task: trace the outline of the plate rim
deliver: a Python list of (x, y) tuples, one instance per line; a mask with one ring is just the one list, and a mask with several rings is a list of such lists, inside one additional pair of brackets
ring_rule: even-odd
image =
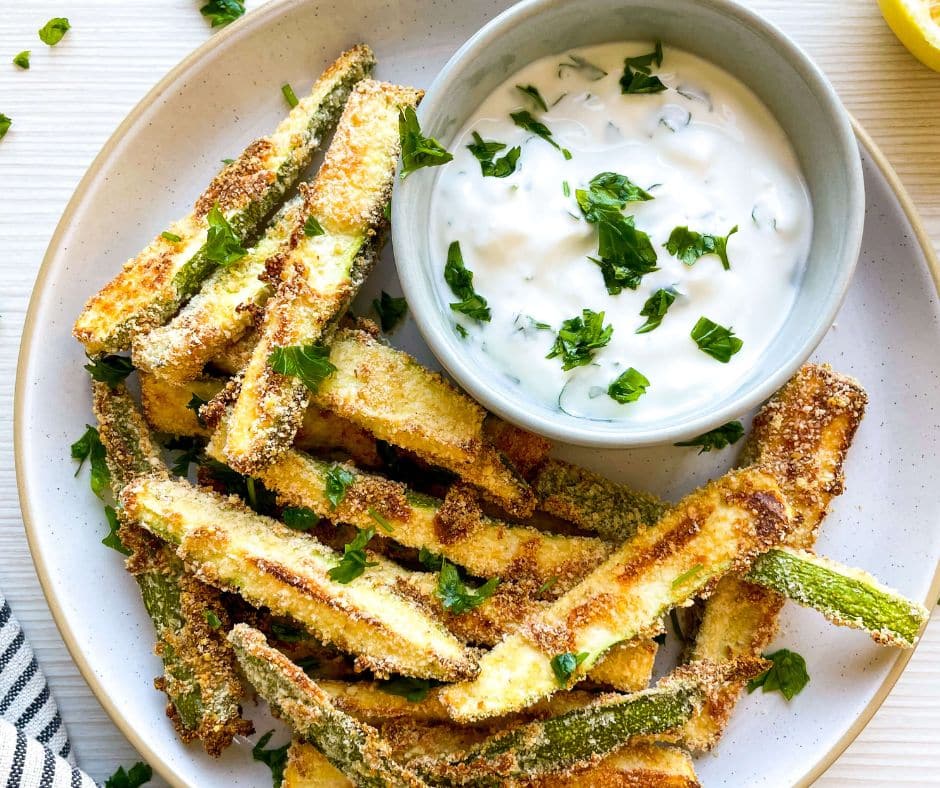
[[(138, 102), (110, 135), (81, 178), (56, 225), (36, 275), (24, 321), (17, 359), (13, 409), (14, 462), (17, 493), (29, 550), (42, 592), (60, 636), (82, 677), (113, 723), (160, 776), (174, 786), (186, 786), (170, 762), (163, 759), (149, 743), (149, 739), (129, 724), (113, 699), (104, 689), (79, 645), (65, 613), (52, 589), (48, 565), (36, 542), (38, 523), (32, 512), (23, 455), (27, 437), (24, 432), (22, 403), (26, 396), (26, 369), (36, 332), (35, 314), (39, 308), (40, 294), (45, 290), (55, 252), (72, 220), (72, 216), (128, 131), (160, 98), (170, 85), (210, 52), (229, 43), (232, 38), (249, 34), (295, 6), (301, 5), (305, 0), (270, 0), (266, 4), (209, 38), (168, 71)], [(929, 235), (910, 196), (887, 158), (856, 118), (849, 112), (852, 127), (858, 141), (889, 184), (912, 228), (940, 298), (940, 263)], [(809, 786), (828, 769), (865, 728), (894, 687), (916, 650), (916, 647), (899, 653), (892, 667), (877, 691), (842, 736), (797, 781), (797, 786)], [(925, 604), (940, 597), (940, 566), (938, 562)]]

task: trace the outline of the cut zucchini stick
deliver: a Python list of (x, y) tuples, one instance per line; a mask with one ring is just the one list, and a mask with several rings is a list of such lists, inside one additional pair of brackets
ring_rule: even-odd
[[(217, 590), (199, 581), (187, 571), (171, 547), (131, 522), (125, 522), (118, 531), (122, 543), (131, 553), (126, 565), (138, 584), (146, 609), (152, 620), (157, 634), (155, 652), (163, 662), (165, 674), (154, 682), (157, 689), (164, 691), (168, 699), (166, 712), (181, 739), (187, 743), (199, 739), (210, 755), (218, 757), (237, 735), (246, 735), (252, 731), (251, 723), (241, 718), (240, 699), (243, 690), (235, 667), (233, 651), (224, 638), (230, 622)], [(93, 386), (93, 408), (99, 422), (99, 433), (105, 448), (113, 489), (116, 497), (125, 485), (145, 474), (166, 474), (157, 449), (139, 412), (123, 385), (113, 388), (97, 381)]]
[(341, 330), (332, 342), (330, 360), (337, 370), (322, 383), (313, 397), (314, 403), (366, 429), (376, 437), (414, 453), (429, 463), (453, 471), (511, 514), (521, 517), (531, 515), (535, 502), (532, 491), (506, 459), (487, 441), (483, 425), (486, 412), (479, 405), (435, 373), (423, 367), (407, 354), (384, 345), (368, 333), (360, 330)]
[[(484, 516), (474, 494), (467, 488), (453, 487), (444, 501), (410, 491), (405, 485), (379, 476), (365, 473), (347, 464), (342, 466), (316, 459), (295, 450), (286, 450), (276, 461), (257, 472), (256, 477), (277, 495), (283, 505), (308, 508), (318, 516), (364, 529), (376, 526), (381, 517), (391, 529), (388, 538), (409, 547), (428, 549), (463, 567), (477, 577), (499, 577), (506, 581), (527, 582), (536, 588), (551, 581), (554, 594), (567, 590), (610, 554), (612, 547), (599, 539), (548, 534), (530, 527), (510, 525)], [(339, 470), (349, 477), (342, 500), (335, 506), (328, 497), (331, 475)], [(223, 436), (221, 427), (207, 448), (208, 453), (220, 461), (226, 460), (220, 446)]]
[(386, 237), (388, 223), (385, 210), (390, 196), (399, 149), (398, 117), (401, 109), (416, 106), (422, 94), (419, 90), (366, 80), (353, 91), (316, 180), (307, 192), (303, 213), (318, 222), (321, 234), (295, 233), (288, 253), (278, 262), (280, 278), (275, 295), (267, 301), (259, 340), (243, 376), (240, 392), (232, 414), (226, 449), (227, 463), (242, 473), (253, 473), (270, 462), (291, 445), (311, 396), (302, 379), (276, 372), (269, 359), (278, 349), (328, 344), (339, 320), (373, 267)]
[(217, 268), (203, 284), (200, 290), (171, 321), (146, 333), (135, 336), (133, 343), (133, 358), (136, 366), (170, 382), (183, 383), (198, 377), (207, 363), (239, 339), (253, 326), (272, 291), (272, 287), (264, 278), (266, 261), (281, 252), (290, 242), (293, 234), (302, 233), (304, 197), (299, 194), (283, 206), (266, 230), (261, 240), (240, 260), (228, 266)]
[(191, 213), (167, 228), (167, 233), (159, 235), (135, 258), (128, 261), (120, 273), (86, 304), (72, 331), (90, 354), (128, 350), (134, 336), (164, 323), (199, 287), (216, 265), (207, 254), (208, 214), (217, 203), (239, 242), (249, 242), (270, 212), (280, 204), (338, 118), (353, 86), (368, 75), (374, 64), (373, 52), (365, 45), (359, 45), (342, 54), (319, 78), (309, 95), (298, 103), (270, 136), (252, 142), (236, 160), (220, 172), (197, 201)]
[(127, 515), (161, 538), (179, 546), (179, 555), (203, 580), (222, 589), (236, 591), (254, 605), (269, 607), (274, 614), (292, 617), (318, 639), (357, 656), (357, 664), (382, 674), (393, 673), (447, 681), (475, 674), (476, 666), (474, 655), (416, 603), (396, 590), (398, 579), (407, 573), (375, 554), (368, 554), (368, 560), (378, 562), (347, 585), (334, 581), (327, 573), (341, 562), (338, 554), (309, 537), (298, 533), (272, 519), (256, 515), (236, 501), (193, 486), (184, 480), (144, 477), (124, 489), (121, 499)]
[(546, 461), (553, 445), (546, 439), (506, 422), (491, 414), (485, 418), (483, 430), (486, 440), (498, 451), (505, 456), (519, 473), (526, 477)]
[(541, 510), (570, 522), (585, 530), (596, 532), (604, 538), (619, 543), (631, 538), (640, 527), (651, 525), (658, 521), (669, 507), (668, 503), (648, 493), (635, 491), (607, 479), (586, 469), (557, 460), (549, 460), (539, 470), (533, 482), (533, 487)]
[[(806, 365), (758, 412), (742, 453), (741, 464), (756, 463), (771, 470), (792, 506), (794, 525), (786, 543), (796, 547), (810, 547), (833, 498), (842, 493), (844, 460), (864, 413), (867, 395), (857, 382), (833, 372), (828, 366)], [(762, 653), (776, 634), (777, 616), (785, 599), (773, 591), (747, 582), (739, 576), (729, 575), (720, 581), (714, 593), (705, 603), (701, 622), (690, 652), (691, 659), (718, 659)], [(697, 750), (709, 750), (718, 740), (745, 684), (729, 684), (714, 702), (709, 702), (683, 731), (683, 743)]]
[(679, 669), (661, 681), (656, 687), (630, 695), (603, 696), (596, 704), (568, 712), (559, 716), (522, 725), (496, 735), (467, 752), (443, 759), (419, 758), (409, 763), (415, 770), (433, 784), (461, 786), (494, 785), (494, 776), (504, 779), (515, 780), (564, 771), (594, 761), (626, 745), (632, 738), (660, 734), (679, 729), (708, 696), (730, 678), (750, 678), (765, 670), (768, 664), (765, 660), (747, 658), (723, 663), (694, 663)]
[(282, 788), (355, 788), (355, 784), (330, 762), (315, 746), (294, 738), (289, 746), (287, 763), (283, 775)]
[(835, 624), (865, 630), (880, 644), (910, 648), (916, 644), (921, 629), (930, 616), (923, 606), (908, 600), (892, 589), (885, 587), (865, 571), (847, 567), (804, 550), (777, 548), (769, 551), (757, 559), (745, 576), (746, 580), (773, 590), (806, 607), (814, 608)]
[(577, 681), (616, 643), (651, 632), (666, 611), (707, 593), (722, 574), (747, 568), (756, 556), (784, 540), (789, 524), (789, 509), (774, 479), (758, 469), (748, 469), (725, 475), (686, 497), (654, 526), (641, 531), (574, 588), (524, 624), (481, 658), (478, 678), (446, 688), (441, 696), (456, 721), (468, 721), (515, 711), (560, 689), (551, 661), (562, 653), (587, 654), (571, 676)]
[(277, 650), (269, 646), (263, 634), (243, 624), (234, 626), (229, 636), (243, 671), (260, 696), (267, 700), (273, 712), (289, 723), (298, 735), (315, 744), (328, 760), (358, 787), (392, 788), (426, 785), (416, 775), (395, 761), (389, 747), (370, 726), (358, 722), (334, 706), (327, 694), (298, 667)]

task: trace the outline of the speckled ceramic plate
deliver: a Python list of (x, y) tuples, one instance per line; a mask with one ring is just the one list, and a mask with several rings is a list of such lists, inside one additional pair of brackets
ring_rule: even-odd
[[(144, 756), (172, 784), (204, 787), (269, 786), (267, 768), (251, 761), (248, 742), (237, 742), (218, 762), (178, 742), (163, 712), (164, 698), (151, 688), (161, 666), (152, 653), (153, 633), (132, 578), (123, 570), (120, 555), (99, 545), (105, 527), (101, 505), (75, 473), (67, 448), (92, 418), (83, 356), (69, 329), (84, 300), (148, 240), (184, 211), (225, 158), (271, 127), (284, 111), (279, 86), (286, 81), (303, 88), (344, 47), (364, 39), (377, 50), (380, 77), (425, 86), (459, 44), (507, 3), (451, 0), (360, 0), (351, 14), (349, 2), (272, 2), (215, 37), (168, 75), (138, 106), (110, 140), (81, 183), (54, 236), (37, 281), (23, 338), (15, 401), (16, 464), (22, 507), (33, 555), (50, 606), (75, 662), (113, 719)], [(888, 165), (861, 134), (868, 200), (865, 240), (857, 275), (839, 317), (814, 357), (862, 380), (872, 400), (847, 466), (848, 487), (823, 527), (820, 550), (834, 558), (865, 568), (912, 597), (934, 602), (940, 592), (937, 563), (940, 552), (937, 444), (940, 434), (940, 388), (935, 361), (938, 344), (937, 266), (911, 206)], [(704, 785), (781, 785), (811, 782), (855, 736), (895, 682), (910, 655), (876, 646), (860, 633), (830, 626), (813, 613), (788, 605), (777, 642), (805, 654), (813, 681), (789, 705), (777, 694), (745, 697), (717, 751), (697, 760)], [(561, 455), (673, 498), (725, 469), (732, 455), (697, 457), (693, 450), (665, 449), (612, 452), (559, 447)], [(360, 299), (362, 312), (380, 289), (399, 293), (390, 251)], [(428, 363), (434, 363), (411, 322), (397, 332), (395, 342)], [(248, 707), (261, 733), (271, 727), (264, 707)]]

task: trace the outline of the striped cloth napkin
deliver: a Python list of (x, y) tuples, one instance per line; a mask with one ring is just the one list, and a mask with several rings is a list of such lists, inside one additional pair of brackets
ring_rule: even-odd
[(4, 596), (0, 591), (0, 785), (9, 788), (95, 788), (95, 782), (75, 766), (67, 733), (46, 680), (28, 643)]

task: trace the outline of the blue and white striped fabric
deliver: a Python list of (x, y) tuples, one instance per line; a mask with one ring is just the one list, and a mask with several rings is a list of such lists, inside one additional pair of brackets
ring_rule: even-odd
[(0, 591), (0, 786), (7, 788), (94, 788), (95, 783), (75, 766), (67, 733), (45, 678), (25, 637), (6, 600)]

